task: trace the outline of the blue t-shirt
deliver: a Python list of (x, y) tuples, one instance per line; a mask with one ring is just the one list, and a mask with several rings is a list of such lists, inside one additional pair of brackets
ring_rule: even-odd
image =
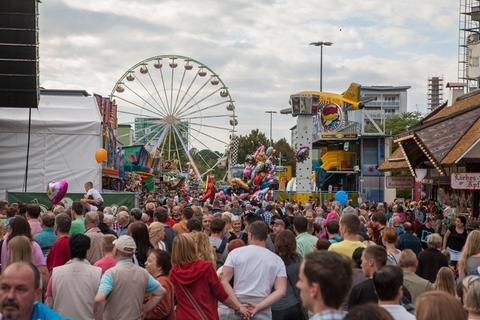
[(40, 246), (45, 257), (46, 256), (47, 256), (53, 244), (57, 239), (57, 237), (55, 233), (53, 228), (45, 228), (40, 232), (38, 233), (33, 236), (34, 239)]
[(31, 320), (66, 320), (69, 318), (65, 318), (54, 311), (47, 306), (40, 302), (36, 302), (33, 309), (32, 316)]
[(336, 234), (327, 240), (329, 241), (329, 242), (333, 244), (333, 243), (337, 243), (343, 241), (343, 240), (341, 236), (337, 234)]

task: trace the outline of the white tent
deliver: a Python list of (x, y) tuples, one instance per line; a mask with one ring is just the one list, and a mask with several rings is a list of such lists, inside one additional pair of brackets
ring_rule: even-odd
[[(68, 192), (84, 192), (83, 186), (85, 182), (92, 181), (98, 190), (101, 183), (101, 166), (95, 162), (95, 151), (102, 146), (101, 123), (101, 116), (94, 97), (89, 95), (84, 91), (52, 90), (42, 90), (40, 102), (38, 109), (32, 109), (31, 136), (28, 175), (28, 192), (45, 192), (48, 182), (52, 180), (66, 179), (69, 185)], [(0, 190), (5, 189), (9, 191), (23, 191), (26, 161), (28, 129), (28, 109), (0, 108)]]

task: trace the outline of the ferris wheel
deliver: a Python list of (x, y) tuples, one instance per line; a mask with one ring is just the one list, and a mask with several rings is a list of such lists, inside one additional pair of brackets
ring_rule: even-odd
[(192, 170), (199, 181), (205, 175), (218, 167), (227, 168), (229, 163), (228, 151), (238, 123), (235, 113), (235, 105), (227, 86), (215, 72), (203, 63), (188, 57), (176, 55), (160, 55), (143, 60), (128, 69), (115, 84), (109, 98), (117, 104), (118, 123), (130, 126), (132, 143), (142, 145), (152, 154), (163, 161), (174, 160), (179, 170), (183, 172)]

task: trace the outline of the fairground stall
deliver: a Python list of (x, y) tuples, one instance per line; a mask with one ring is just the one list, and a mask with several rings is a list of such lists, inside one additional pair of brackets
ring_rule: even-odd
[(480, 185), (480, 90), (462, 95), (458, 93), (463, 92), (463, 85), (447, 84), (451, 89), (449, 101), (430, 113), (416, 126), (396, 137), (394, 141), (398, 146), (398, 150), (382, 165), (382, 169), (387, 170), (402, 169), (407, 168), (411, 176), (415, 177), (414, 199), (434, 199), (457, 208), (459, 212), (467, 212), (472, 211), (475, 216), (479, 215)]

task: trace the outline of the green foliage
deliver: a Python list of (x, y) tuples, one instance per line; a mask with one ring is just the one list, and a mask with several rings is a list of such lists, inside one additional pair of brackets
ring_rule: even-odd
[(250, 134), (243, 136), (242, 134), (239, 138), (239, 144), (238, 161), (239, 165), (244, 163), (247, 155), (254, 153), (259, 146), (263, 144), (267, 147), (269, 146), (269, 141), (263, 132), (258, 129), (253, 129)]
[(418, 124), (422, 117), (421, 113), (417, 112), (406, 112), (398, 115), (394, 115), (386, 118), (385, 123), (385, 134), (394, 136), (399, 134)]
[(396, 189), (396, 198), (411, 199), (412, 195), (412, 189)]
[(292, 170), (295, 171), (296, 162), (295, 157), (295, 152), (294, 150), (289, 144), (285, 138), (282, 138), (274, 143), (274, 147), (276, 151), (277, 157), (277, 158), (282, 157), (282, 162), (281, 160), (282, 165), (288, 165), (292, 166)]
[[(406, 112), (399, 115), (394, 115), (386, 118), (385, 123), (385, 134), (388, 135), (394, 136), (406, 131), (410, 128), (418, 124), (422, 118), (421, 113), (417, 112)], [(391, 152), (395, 151), (399, 145), (393, 143)]]

